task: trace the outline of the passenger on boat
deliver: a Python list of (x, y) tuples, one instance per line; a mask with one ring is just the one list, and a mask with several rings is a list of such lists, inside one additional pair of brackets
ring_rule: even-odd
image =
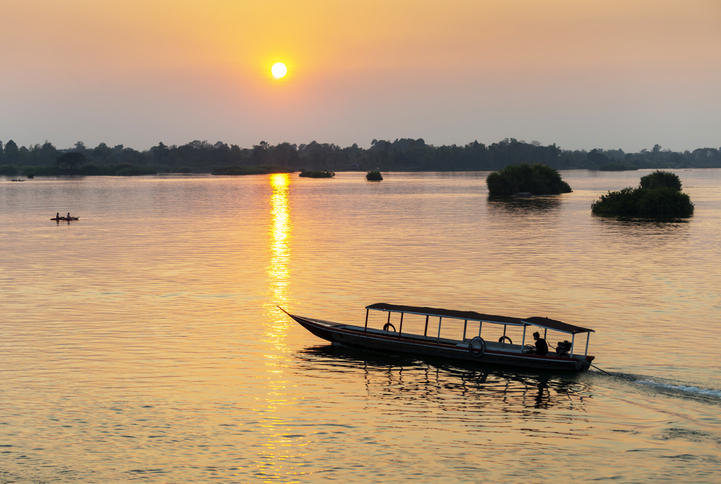
[(546, 355), (548, 352), (548, 346), (544, 338), (540, 338), (539, 332), (534, 332), (533, 337), (535, 341), (535, 354), (542, 355)]
[(570, 352), (573, 344), (566, 340), (562, 341), (557, 342), (556, 352), (558, 356), (566, 356), (566, 357), (570, 356)]

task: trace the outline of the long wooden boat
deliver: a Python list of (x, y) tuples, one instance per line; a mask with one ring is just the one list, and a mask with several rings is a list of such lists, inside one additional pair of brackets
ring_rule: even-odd
[[(377, 303), (366, 307), (365, 325), (345, 324), (291, 314), (281, 308), (286, 314), (316, 336), (332, 343), (385, 352), (447, 358), (469, 362), (557, 371), (586, 371), (595, 357), (587, 354), (591, 330), (544, 317), (518, 318), (483, 314), (475, 312)], [(543, 339), (547, 340), (549, 334), (559, 333), (565, 338), (570, 337), (572, 341), (562, 340), (545, 355), (536, 353), (530, 335), (529, 329), (543, 332)], [(369, 320), (370, 310), (388, 313), (386, 318), (381, 318), (380, 323)], [(582, 352), (578, 350), (577, 334), (586, 334), (585, 343)], [(520, 339), (520, 344), (513, 344), (511, 337)], [(448, 332), (456, 333), (456, 338), (447, 336)]]

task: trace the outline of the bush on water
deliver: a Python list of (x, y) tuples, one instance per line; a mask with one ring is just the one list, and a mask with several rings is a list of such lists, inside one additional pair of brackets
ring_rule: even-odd
[(614, 162), (608, 162), (610, 163), (605, 163), (599, 166), (599, 171), (630, 171), (639, 169), (637, 167), (629, 166), (622, 163)]
[(331, 178), (335, 176), (335, 173), (331, 171), (318, 171), (306, 170), (302, 170), (298, 177), (321, 178)]
[(488, 175), (486, 182), (491, 197), (509, 197), (521, 193), (529, 193), (533, 195), (545, 195), (567, 193), (573, 191), (568, 183), (562, 180), (560, 174), (554, 169), (546, 165), (525, 163), (516, 165), (511, 165), (501, 170)]
[(641, 186), (634, 188), (625, 188), (619, 191), (609, 192), (591, 204), (592, 213), (603, 216), (613, 216), (669, 219), (691, 217), (695, 208), (687, 194), (681, 192), (681, 182), (677, 175), (669, 172), (657, 171), (641, 178)]
[(379, 181), (383, 180), (383, 178), (380, 172), (381, 171), (371, 171), (367, 173), (366, 178), (369, 181)]

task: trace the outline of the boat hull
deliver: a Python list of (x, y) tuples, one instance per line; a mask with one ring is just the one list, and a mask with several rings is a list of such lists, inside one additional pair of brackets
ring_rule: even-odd
[(584, 371), (589, 368), (593, 357), (565, 357), (553, 355), (537, 355), (526, 353), (488, 349), (482, 352), (473, 352), (469, 346), (469, 340), (451, 342), (413, 335), (399, 335), (393, 332), (366, 329), (358, 326), (346, 325), (289, 314), (290, 317), (316, 336), (332, 343), (390, 353), (400, 353), (450, 359), (473, 363), (556, 371)]

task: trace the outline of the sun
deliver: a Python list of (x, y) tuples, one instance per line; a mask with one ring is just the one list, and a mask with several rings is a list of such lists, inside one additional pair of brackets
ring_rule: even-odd
[(276, 63), (271, 67), (271, 71), (272, 75), (275, 79), (279, 79), (283, 77), (287, 74), (287, 69), (286, 65), (280, 62), (277, 63)]

